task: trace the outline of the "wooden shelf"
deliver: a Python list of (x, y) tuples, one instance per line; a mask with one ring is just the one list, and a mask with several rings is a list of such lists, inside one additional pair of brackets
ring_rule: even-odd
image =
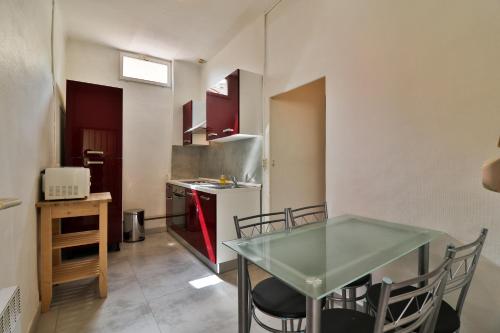
[[(40, 267), (39, 271), (41, 304), (41, 313), (49, 311), (52, 298), (52, 285), (84, 279), (97, 277), (99, 285), (99, 294), (101, 298), (105, 298), (108, 292), (107, 283), (107, 274), (108, 204), (111, 200), (111, 196), (109, 192), (103, 193), (91, 193), (88, 198), (80, 200), (43, 201), (36, 203), (40, 210), (40, 223), (39, 234), (40, 240), (39, 263)], [(80, 232), (61, 234), (60, 223), (60, 218), (69, 217), (85, 216), (98, 215), (99, 219), (99, 229)], [(70, 247), (85, 245), (99, 244), (99, 255), (78, 260), (62, 261), (61, 254), (62, 249)]]
[(8, 208), (17, 206), (21, 204), (21, 200), (14, 198), (0, 198), (0, 210), (6, 209)]
[(99, 276), (100, 271), (99, 266), (99, 259), (95, 257), (90, 258), (72, 261), (65, 262), (60, 265), (53, 267), (53, 279), (52, 284), (56, 284), (78, 280), (86, 278), (95, 277)]
[(94, 244), (99, 243), (99, 230), (90, 230), (92, 231), (77, 232), (73, 233), (59, 234), (53, 236), (53, 240), (52, 247), (54, 249), (59, 249), (77, 246), (83, 245)]

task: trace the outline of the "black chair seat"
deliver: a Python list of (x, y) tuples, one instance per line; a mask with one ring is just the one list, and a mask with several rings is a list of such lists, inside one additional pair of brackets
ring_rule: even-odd
[(375, 318), (364, 313), (352, 310), (344, 309), (331, 309), (322, 311), (322, 322), (321, 331), (324, 333), (373, 333), (375, 322)]
[[(440, 309), (438, 319), (436, 326), (435, 333), (452, 333), (460, 328), (460, 319), (453, 307), (443, 300)], [(367, 300), (369, 304), (373, 309), (377, 310), (380, 293), (381, 284), (374, 284), (368, 291), (367, 296)], [(389, 308), (394, 316), (398, 316), (403, 310), (407, 303), (408, 302), (399, 302), (389, 305)], [(391, 292), (391, 296), (397, 295), (415, 290), (416, 288), (412, 286), (408, 286)], [(410, 314), (417, 311), (417, 306), (414, 301), (407, 310), (406, 314)], [(418, 297), (421, 304), (425, 297), (425, 294)]]
[(360, 287), (366, 285), (370, 280), (371, 276), (372, 275), (368, 274), (356, 280), (345, 286), (345, 288)]
[(306, 314), (306, 298), (302, 295), (281, 281), (273, 277), (271, 277), (260, 282), (253, 288), (252, 293), (253, 302), (257, 308), (267, 314), (282, 318), (304, 318)]

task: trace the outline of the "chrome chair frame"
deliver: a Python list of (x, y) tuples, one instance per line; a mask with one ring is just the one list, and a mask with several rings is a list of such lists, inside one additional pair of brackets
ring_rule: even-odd
[[(314, 223), (320, 222), (328, 219), (328, 211), (327, 204), (325, 201), (323, 204), (306, 206), (294, 209), (288, 207), (287, 209), (292, 228), (295, 228)], [(370, 273), (369, 279), (365, 284), (352, 286), (348, 286), (341, 288), (341, 296), (336, 296), (336, 293), (327, 296), (327, 305), (329, 308), (333, 308), (336, 301), (341, 302), (343, 308), (346, 308), (356, 310), (357, 306), (357, 302), (365, 299), (368, 289), (372, 284), (372, 277)], [(367, 302), (366, 301), (363, 308), (366, 314), (369, 310)], [(357, 295), (357, 290), (360, 288), (364, 288), (364, 293)]]
[[(485, 242), (488, 231), (486, 228), (482, 228), (479, 236), (474, 242), (457, 247), (448, 246), (453, 248), (454, 254), (451, 260), (449, 271), (448, 280), (444, 291), (444, 295), (460, 290), (455, 309), (456, 312), (459, 318), (462, 312), (466, 297), (468, 291), (479, 260), (482, 249)], [(436, 326), (439, 318), (438, 313), (434, 319), (435, 321), (434, 326)], [(371, 312), (376, 314), (378, 309), (372, 308)], [(459, 329), (455, 331), (457, 333), (461, 330)]]
[[(454, 248), (457, 254), (453, 260), (450, 272), (449, 280), (445, 292), (447, 294), (460, 289), (460, 292), (455, 309), (459, 317), (460, 317), (465, 301), (465, 299), (473, 278), (488, 231), (486, 228), (482, 228), (479, 237), (474, 241), (468, 244)], [(458, 268), (453, 267), (458, 264)]]
[[(233, 217), (238, 238), (249, 238), (260, 234), (282, 230), (289, 230), (289, 222), (287, 210), (283, 211), (263, 214), (259, 214), (243, 218)], [(305, 333), (305, 327), (302, 329), (303, 318), (293, 318), (277, 317), (262, 311), (267, 316), (281, 320), (282, 328), (280, 330), (270, 327), (261, 321), (256, 314), (255, 307), (252, 298), (252, 286), (250, 276), (248, 276), (249, 290), (249, 308), (250, 314), (261, 327), (268, 331), (275, 333)], [(243, 222), (250, 221), (258, 219), (258, 221), (243, 225), (240, 224)], [(277, 228), (276, 224), (283, 224), (283, 228)], [(250, 229), (250, 231), (246, 233), (245, 229)], [(297, 321), (297, 325), (295, 325), (295, 321)], [(290, 330), (288, 330), (289, 324), (290, 326)], [(251, 320), (249, 324), (251, 326)]]
[[(379, 333), (397, 330), (398, 333), (407, 333), (414, 332), (418, 329), (418, 333), (434, 332), (442, 300), (445, 290), (452, 263), (456, 252), (454, 246), (448, 245), (446, 252), (445, 259), (441, 265), (431, 272), (421, 276), (398, 283), (394, 283), (388, 278), (383, 279), (382, 284), (375, 324), (374, 333)], [(414, 285), (420, 285), (421, 282), (425, 282), (424, 286), (408, 292), (394, 296), (390, 296), (392, 292), (402, 288)], [(392, 314), (388, 305), (408, 301), (401, 314)], [(413, 303), (417, 305), (418, 311), (415, 311), (405, 316), (406, 312)], [(424, 301), (420, 305), (418, 297), (425, 295)], [(391, 321), (386, 319), (391, 317)]]
[[(288, 213), (291, 224), (291, 227), (295, 228), (300, 226), (322, 221), (328, 219), (328, 215), (327, 202), (322, 203), (324, 204), (307, 206), (294, 209), (290, 208), (287, 208)], [(307, 217), (313, 217), (314, 221), (308, 221)]]

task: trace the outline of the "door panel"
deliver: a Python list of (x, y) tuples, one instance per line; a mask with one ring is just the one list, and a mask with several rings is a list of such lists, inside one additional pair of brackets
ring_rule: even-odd
[(198, 192), (198, 196), (200, 204), (202, 216), (199, 217), (201, 229), (203, 236), (205, 249), (207, 253), (207, 257), (213, 262), (216, 263), (216, 251), (217, 247), (216, 230), (216, 195), (200, 192)]
[[(91, 178), (91, 192), (111, 192), (112, 200), (108, 207), (108, 244), (113, 245), (118, 245), (122, 238), (122, 123), (123, 119), (122, 110), (122, 104), (123, 94), (122, 89), (74, 81), (67, 81), (67, 104), (64, 147), (65, 145), (64, 166), (84, 166), (90, 168)], [(85, 217), (68, 219), (62, 223), (62, 232), (74, 232), (98, 228), (98, 217)]]
[(186, 131), (192, 127), (193, 112), (192, 107), (193, 103), (191, 101), (183, 105), (183, 145), (188, 145), (192, 144), (192, 133), (185, 133), (185, 130)]
[(215, 139), (239, 133), (239, 70), (237, 70), (226, 77), (228, 88), (228, 95), (225, 95), (207, 91), (206, 95), (207, 129), (207, 140)]
[(216, 196), (195, 190), (185, 189), (185, 224), (173, 225), (170, 227), (195, 249), (216, 264)]

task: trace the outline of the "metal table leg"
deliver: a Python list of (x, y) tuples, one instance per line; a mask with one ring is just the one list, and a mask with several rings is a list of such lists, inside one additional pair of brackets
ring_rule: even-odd
[(322, 311), (321, 300), (317, 300), (310, 297), (306, 297), (306, 333), (321, 333), (321, 313)]
[[(419, 256), (418, 263), (418, 272), (419, 276), (427, 274), (429, 271), (429, 251), (430, 245), (431, 244), (427, 243), (418, 248), (420, 249), (418, 251)], [(428, 281), (424, 281), (420, 282), (420, 287), (426, 286), (427, 282)]]
[(249, 324), (251, 319), (249, 315), (249, 289), (248, 281), (247, 260), (239, 254), (238, 257), (238, 333), (249, 333)]

